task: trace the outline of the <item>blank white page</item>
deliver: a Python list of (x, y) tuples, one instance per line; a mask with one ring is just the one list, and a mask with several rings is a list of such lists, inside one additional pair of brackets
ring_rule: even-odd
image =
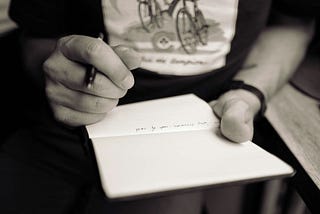
[(251, 142), (246, 142), (239, 144), (230, 142), (221, 137), (212, 130), (199, 130), (197, 131), (165, 133), (102, 138), (93, 139), (93, 144), (96, 155), (103, 188), (106, 194), (110, 198), (129, 197), (146, 194), (197, 187), (250, 180), (259, 180), (277, 176), (293, 174), (293, 170), (290, 166), (273, 155), (265, 151)]

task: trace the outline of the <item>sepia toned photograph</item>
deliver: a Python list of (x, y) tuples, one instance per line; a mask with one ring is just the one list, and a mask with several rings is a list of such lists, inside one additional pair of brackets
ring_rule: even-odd
[(320, 214), (320, 2), (316, 0), (68, 0), (0, 0), (0, 57), (2, 64), (2, 119), (0, 149), (0, 214)]

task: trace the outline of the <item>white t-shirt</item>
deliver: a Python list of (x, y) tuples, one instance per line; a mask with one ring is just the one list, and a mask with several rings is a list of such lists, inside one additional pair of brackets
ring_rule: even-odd
[[(183, 76), (188, 75), (202, 74), (225, 66), (226, 60), (226, 56), (230, 50), (230, 45), (235, 33), (236, 22), (238, 9), (238, 0), (198, 0), (194, 1), (158, 0), (102, 0), (105, 27), (109, 35), (109, 43), (112, 45), (125, 44), (137, 50), (142, 56), (142, 62), (141, 67), (148, 70), (162, 74), (177, 75)], [(197, 5), (197, 10), (193, 10), (196, 3)]]

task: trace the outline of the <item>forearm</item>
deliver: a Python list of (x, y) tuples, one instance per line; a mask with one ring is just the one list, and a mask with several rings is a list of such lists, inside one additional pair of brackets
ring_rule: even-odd
[(284, 85), (295, 71), (304, 57), (309, 43), (313, 34), (313, 24), (311, 20), (302, 20), (281, 16), (277, 23), (268, 27), (263, 31), (253, 47), (243, 67), (235, 77), (236, 80), (242, 80), (248, 84), (254, 86), (262, 91), (268, 101), (272, 97), (279, 88)]

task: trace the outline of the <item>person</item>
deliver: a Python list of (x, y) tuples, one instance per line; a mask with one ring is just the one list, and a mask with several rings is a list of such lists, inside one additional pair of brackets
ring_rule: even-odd
[[(149, 1), (89, 1), (85, 0), (73, 1), (32, 1), (12, 0), (10, 11), (10, 15), (22, 31), (22, 52), (24, 68), (29, 77), (31, 87), (36, 88), (26, 105), (28, 122), (13, 133), (1, 147), (0, 160), (1, 179), (0, 208), (5, 213), (183, 213), (200, 213), (205, 202), (209, 213), (214, 212), (214, 207), (220, 205), (218, 201), (213, 201), (201, 192), (190, 192), (126, 202), (110, 202), (103, 195), (97, 176), (97, 171), (90, 155), (90, 143), (84, 126), (98, 121), (108, 116), (108, 112), (117, 105), (188, 93), (193, 93), (211, 104), (214, 111), (221, 121), (221, 132), (227, 138), (238, 143), (252, 139), (256, 115), (264, 114), (261, 108), (288, 79), (303, 57), (313, 33), (312, 17), (295, 17), (282, 14), (289, 11), (291, 1), (281, 0), (274, 0), (274, 7), (278, 9), (268, 24), (272, 2), (251, 0), (213, 1), (209, 0), (193, 1), (172, 1), (164, 3), (159, 0)], [(94, 82), (89, 89), (84, 83), (86, 72), (91, 65), (98, 69)], [(101, 31), (105, 36), (105, 42), (96, 38)]]

